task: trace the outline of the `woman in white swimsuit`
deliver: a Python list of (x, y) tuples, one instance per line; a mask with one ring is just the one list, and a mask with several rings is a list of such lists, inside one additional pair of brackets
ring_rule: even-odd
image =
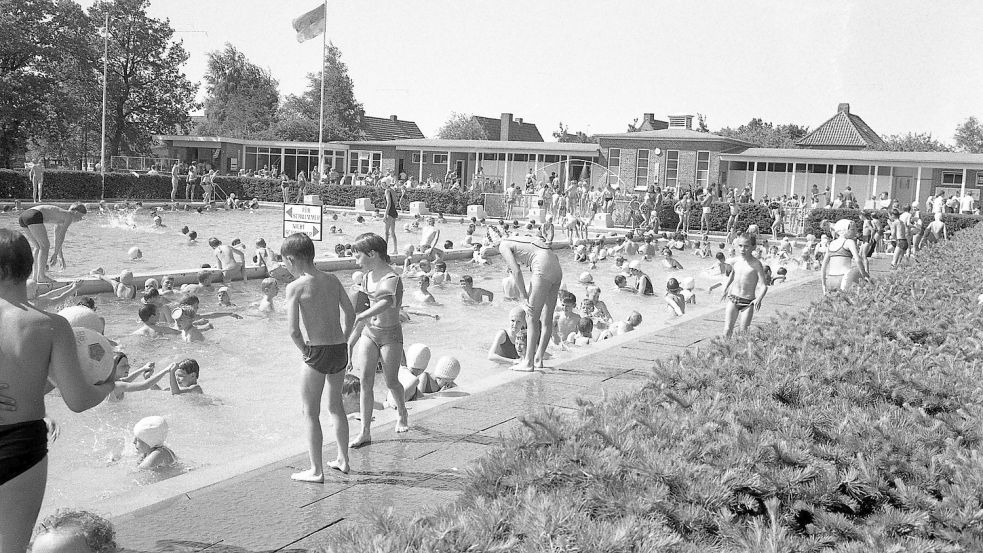
[(823, 258), (821, 269), (821, 281), (824, 294), (835, 289), (845, 291), (857, 283), (861, 277), (870, 282), (866, 257), (860, 254), (856, 241), (856, 226), (853, 221), (846, 219), (838, 220), (832, 228), (837, 237), (828, 245), (828, 252)]
[(361, 381), (361, 433), (350, 442), (350, 447), (360, 447), (371, 442), (371, 425), (374, 402), (374, 381), (376, 368), (381, 359), (384, 377), (397, 408), (398, 420), (395, 429), (397, 433), (406, 432), (408, 428), (408, 416), (405, 404), (403, 387), (398, 378), (398, 370), (403, 352), (403, 337), (399, 315), (403, 293), (402, 281), (391, 267), (386, 242), (383, 238), (373, 233), (366, 233), (357, 237), (353, 245), (356, 263), (364, 271), (359, 290), (367, 295), (370, 307), (356, 315), (356, 323), (364, 322), (364, 328), (353, 349), (353, 366)]
[[(556, 301), (562, 279), (562, 270), (557, 256), (551, 250), (549, 245), (539, 236), (516, 236), (503, 239), (499, 247), (499, 251), (511, 270), (518, 288), (525, 301), (524, 309), (528, 312), (528, 344), (533, 345), (538, 344), (538, 347), (528, 347), (526, 353), (512, 370), (531, 371), (538, 367), (543, 367), (543, 359), (550, 340)], [(531, 282), (528, 289), (525, 283), (521, 265), (525, 266), (530, 270)]]

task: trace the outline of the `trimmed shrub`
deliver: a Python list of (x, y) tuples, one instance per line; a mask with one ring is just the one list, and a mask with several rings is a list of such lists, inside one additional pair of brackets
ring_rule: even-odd
[[(171, 178), (169, 174), (137, 176), (131, 173), (116, 172), (105, 174), (105, 198), (170, 200)], [(46, 170), (43, 197), (70, 200), (98, 201), (102, 196), (102, 181), (100, 173), (76, 171)], [(408, 189), (399, 208), (407, 209), (410, 201), (425, 201), (432, 213), (467, 214), (467, 205), (483, 203), (483, 195), (479, 193), (465, 193), (424, 189)], [(234, 192), (239, 199), (259, 198), (259, 200), (277, 202), (282, 201), (282, 191), (278, 180), (219, 175), (214, 181), (223, 193), (221, 197)], [(347, 185), (316, 185), (309, 188), (310, 193), (319, 195), (325, 205), (353, 207), (355, 198), (370, 197), (377, 208), (384, 208), (385, 202), (382, 188)], [(26, 171), (1, 169), (0, 174), (0, 197), (7, 199), (31, 197), (31, 185)], [(178, 198), (184, 198), (186, 180), (182, 176), (179, 183)], [(297, 191), (296, 182), (291, 182), (291, 200)], [(200, 199), (200, 185), (196, 193)]]
[(650, 380), (641, 391), (595, 404), (581, 399), (577, 413), (565, 416), (551, 410), (524, 417), (524, 427), (475, 465), (456, 504), (409, 518), (380, 513), (373, 523), (349, 529), (337, 541), (337, 550), (414, 552), (482, 550), (505, 551), (837, 552), (894, 551), (950, 552), (983, 550), (981, 448), (983, 444), (983, 389), (979, 384), (979, 364), (983, 356), (983, 311), (976, 305), (983, 260), (983, 227), (975, 227), (943, 245), (921, 251), (909, 266), (855, 292), (827, 296), (804, 312), (768, 323), (741, 338), (707, 344), (698, 351), (655, 363)]
[[(758, 224), (760, 232), (769, 233), (772, 221), (768, 207), (757, 204), (738, 204), (738, 231), (743, 232), (751, 224)], [(716, 203), (711, 205), (710, 220), (710, 229), (714, 232), (726, 232), (726, 225), (730, 215), (729, 205), (725, 203)], [(674, 201), (668, 201), (663, 204), (659, 213), (661, 231), (673, 231), (679, 223), (679, 217), (674, 210)], [(625, 201), (618, 201), (615, 206), (614, 217), (614, 222), (616, 226), (630, 227), (629, 214), (629, 203)], [(699, 227), (702, 212), (701, 205), (692, 207), (690, 218), (691, 232)]]
[[(833, 222), (843, 219), (849, 219), (860, 225), (861, 221), (860, 216), (861, 211), (853, 209), (828, 209), (822, 208), (809, 211), (804, 227), (804, 233), (817, 235), (821, 235), (820, 224), (822, 220), (829, 220)], [(942, 219), (950, 236), (958, 231), (972, 227), (983, 220), (983, 216), (956, 214), (943, 214)], [(887, 222), (889, 218), (887, 210), (863, 210), (876, 219)], [(922, 211), (922, 217), (925, 225), (932, 220), (933, 214)]]

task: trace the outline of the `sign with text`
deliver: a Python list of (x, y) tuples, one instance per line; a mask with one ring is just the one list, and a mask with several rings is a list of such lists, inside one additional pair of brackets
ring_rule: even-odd
[(309, 235), (313, 241), (321, 241), (323, 220), (323, 215), (322, 206), (318, 205), (294, 204), (284, 204), (283, 209), (283, 237), (285, 238), (295, 233), (303, 233)]

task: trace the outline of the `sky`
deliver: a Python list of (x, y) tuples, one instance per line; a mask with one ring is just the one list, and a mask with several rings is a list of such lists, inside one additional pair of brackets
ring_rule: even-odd
[[(625, 132), (628, 124), (648, 111), (664, 121), (669, 114), (704, 114), (711, 130), (744, 124), (752, 118), (817, 127), (836, 112), (838, 103), (845, 102), (879, 134), (926, 132), (951, 145), (955, 127), (972, 115), (983, 118), (983, 57), (978, 46), (983, 2), (960, 0), (946, 2), (898, 1), (707, 1), (465, 0), (328, 0), (327, 38), (339, 48), (367, 115), (413, 120), (431, 138), (453, 111), (497, 118), (505, 111), (536, 124), (547, 141), (561, 122), (571, 130), (592, 133)], [(150, 0), (149, 14), (169, 19), (190, 55), (184, 71), (193, 82), (202, 82), (199, 99), (203, 98), (207, 54), (231, 43), (257, 65), (270, 69), (283, 95), (303, 92), (306, 73), (319, 70), (320, 38), (298, 44), (290, 21), (318, 5), (317, 0)], [(86, 8), (93, 0), (79, 0)]]

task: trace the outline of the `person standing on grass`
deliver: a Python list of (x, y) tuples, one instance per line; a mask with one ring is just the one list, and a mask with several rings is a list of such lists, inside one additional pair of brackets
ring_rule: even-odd
[(892, 239), (895, 241), (895, 247), (891, 264), (891, 268), (896, 268), (909, 250), (910, 244), (910, 234), (908, 225), (903, 222), (900, 218), (900, 213), (897, 209), (890, 211), (890, 220), (889, 225)]
[(99, 384), (87, 382), (80, 366), (73, 331), (64, 317), (39, 310), (28, 302), (26, 281), (32, 273), (34, 259), (30, 245), (25, 237), (13, 230), (0, 229), (0, 372), (2, 393), (0, 424), (0, 552), (20, 553), (26, 551), (45, 491), (48, 465), (48, 427), (45, 420), (45, 393), (57, 386), (66, 405), (74, 412), (83, 412), (101, 403), (114, 388), (115, 373)]
[(753, 253), (757, 246), (755, 235), (746, 233), (742, 233), (736, 240), (736, 246), (740, 253), (740, 257), (733, 263), (733, 267), (723, 291), (722, 300), (727, 300), (724, 322), (724, 333), (727, 338), (732, 336), (737, 319), (741, 317), (741, 328), (744, 332), (749, 328), (755, 311), (760, 310), (764, 296), (767, 292), (769, 284), (764, 268), (759, 259), (754, 257)]
[(29, 172), (29, 178), (32, 184), (32, 198), (35, 203), (40, 203), (42, 200), (42, 195), (44, 179), (44, 157), (38, 156), (31, 165)]
[(307, 424), (307, 438), (311, 469), (291, 475), (292, 480), (308, 482), (324, 482), (322, 453), (323, 435), (319, 417), (322, 394), (326, 382), (328, 389), (328, 409), (334, 426), (337, 455), (335, 460), (327, 463), (327, 467), (347, 474), (350, 470), (348, 450), (349, 430), (342, 395), (348, 361), (348, 339), (354, 326), (355, 311), (342, 284), (334, 274), (321, 272), (314, 264), (314, 244), (306, 234), (297, 233), (288, 237), (280, 247), (285, 266), (295, 278), (286, 288), (286, 307), (291, 339), (303, 355), (304, 363), (301, 379), (301, 394), (305, 419)]
[(176, 202), (176, 196), (178, 189), (180, 173), (180, 168), (178, 160), (175, 160), (172, 166), (171, 173), (171, 180), (172, 188), (170, 197), (172, 203)]

